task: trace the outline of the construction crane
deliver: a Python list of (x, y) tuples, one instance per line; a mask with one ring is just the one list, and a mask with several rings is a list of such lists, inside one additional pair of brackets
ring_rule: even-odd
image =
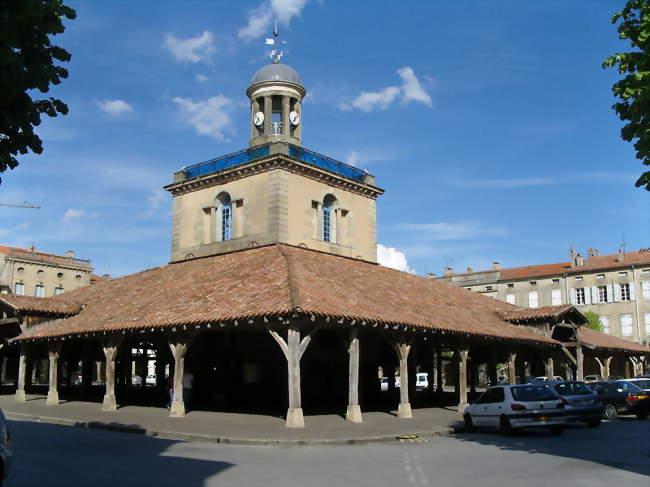
[(0, 202), (0, 206), (27, 208), (38, 209), (42, 208), (39, 206), (33, 205), (25, 201), (22, 203), (6, 203)]

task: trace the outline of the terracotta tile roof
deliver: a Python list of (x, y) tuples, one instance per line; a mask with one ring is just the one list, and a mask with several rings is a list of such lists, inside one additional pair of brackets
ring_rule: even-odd
[(56, 300), (51, 298), (42, 298), (7, 294), (0, 296), (0, 303), (4, 303), (14, 310), (18, 312), (34, 315), (71, 316), (78, 313), (82, 308), (81, 304), (73, 301)]
[(500, 280), (503, 281), (561, 274), (565, 273), (576, 274), (601, 270), (628, 267), (633, 264), (636, 265), (650, 265), (650, 249), (641, 249), (641, 250), (625, 253), (625, 257), (623, 263), (617, 260), (618, 254), (599, 255), (584, 259), (584, 265), (571, 268), (569, 262), (554, 263), (502, 269), (500, 275)]
[(560, 319), (560, 317), (572, 311), (578, 312), (573, 305), (567, 304), (566, 305), (556, 306), (550, 306), (532, 309), (526, 308), (508, 311), (502, 313), (502, 317), (508, 321), (513, 322), (517, 322), (534, 321)]
[(33, 261), (78, 267), (82, 267), (92, 269), (91, 260), (81, 259), (51, 253), (47, 253), (36, 250), (9, 246), (4, 246), (0, 245), (0, 253), (10, 258), (21, 260)]
[(47, 299), (54, 301), (81, 302), (86, 306), (79, 314), (52, 324), (28, 329), (20, 339), (142, 328), (203, 324), (281, 314), (296, 311), (339, 319), (346, 318), (373, 323), (425, 327), (452, 333), (551, 344), (558, 344), (525, 328), (507, 323), (498, 314), (517, 307), (450, 285), (365, 262), (285, 245), (273, 245), (228, 254), (175, 263), (119, 278), (104, 281)]
[(580, 340), (596, 348), (605, 349), (609, 349), (613, 351), (640, 352), (645, 352), (645, 354), (650, 355), (650, 347), (639, 344), (620, 338), (616, 337), (587, 328), (583, 327), (580, 330)]

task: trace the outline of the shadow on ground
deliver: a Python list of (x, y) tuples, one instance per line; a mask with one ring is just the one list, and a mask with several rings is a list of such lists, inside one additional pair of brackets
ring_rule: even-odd
[(474, 433), (461, 433), (454, 437), (462, 441), (495, 446), (504, 451), (523, 451), (533, 454), (538, 453), (588, 461), (610, 467), (650, 476), (650, 420), (638, 420), (630, 418), (622, 418), (616, 421), (602, 423), (599, 428), (590, 428), (580, 425), (567, 426), (562, 436), (555, 436), (543, 429), (525, 429), (517, 432), (510, 436), (504, 436), (491, 429), (480, 429)]
[[(101, 431), (38, 423), (9, 421), (12, 432), (14, 457), (11, 474), (7, 483), (10, 487), (31, 486), (67, 487), (112, 486), (162, 487), (181, 486), (188, 487), (203, 486), (208, 479), (235, 465), (228, 462), (212, 461), (180, 457), (167, 453), (178, 441), (130, 435), (115, 432)], [(122, 425), (131, 428), (138, 425)]]

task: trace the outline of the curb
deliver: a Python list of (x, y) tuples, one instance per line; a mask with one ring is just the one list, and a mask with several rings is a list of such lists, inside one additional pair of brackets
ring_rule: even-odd
[[(355, 445), (375, 443), (400, 442), (399, 436), (405, 435), (390, 435), (382, 436), (336, 439), (266, 439), (222, 437), (210, 435), (150, 429), (141, 427), (95, 421), (77, 421), (69, 419), (9, 412), (5, 412), (5, 416), (8, 420), (25, 421), (50, 424), (135, 434), (158, 438), (185, 441), (193, 441), (235, 445), (260, 446), (326, 446)], [(417, 437), (429, 437), (446, 436), (462, 432), (462, 427), (448, 427), (413, 433), (410, 434)]]

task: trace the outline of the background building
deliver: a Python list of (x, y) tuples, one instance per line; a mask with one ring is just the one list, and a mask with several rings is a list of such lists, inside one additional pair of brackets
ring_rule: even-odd
[(571, 249), (568, 262), (535, 265), (502, 269), (499, 263), (495, 262), (491, 270), (474, 271), (469, 267), (465, 273), (455, 273), (449, 268), (445, 269), (444, 276), (437, 279), (523, 307), (534, 308), (574, 304), (581, 312), (592, 311), (599, 314), (605, 333), (635, 341), (650, 342), (650, 249), (646, 248), (631, 252), (620, 251), (616, 254), (600, 255), (598, 249), (589, 249), (586, 258)]
[(38, 251), (33, 247), (29, 249), (7, 246), (0, 246), (0, 293), (40, 297), (48, 297), (79, 288), (91, 284), (93, 268), (90, 260), (75, 258), (73, 251), (68, 251), (65, 256)]

